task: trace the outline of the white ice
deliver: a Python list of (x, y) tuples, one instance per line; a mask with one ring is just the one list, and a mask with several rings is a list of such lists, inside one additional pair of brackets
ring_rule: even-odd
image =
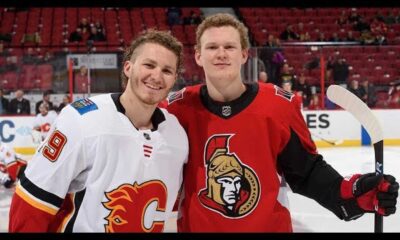
[[(289, 192), (289, 203), (292, 214), (294, 227), (294, 232), (374, 232), (374, 214), (367, 214), (356, 220), (348, 222), (340, 220), (332, 213), (321, 206), (313, 200), (307, 198), (300, 195)], [(355, 173), (361, 173), (374, 172), (374, 152), (372, 147), (335, 147), (333, 148), (320, 148), (319, 151), (324, 157), (326, 161), (330, 164), (341, 174), (345, 176)], [(400, 147), (392, 147), (386, 146), (384, 152), (384, 173), (394, 175), (399, 182), (400, 179)], [(12, 192), (0, 186), (0, 232), (6, 232), (8, 227), (8, 215)], [(383, 219), (384, 232), (400, 232), (400, 210), (399, 206), (396, 214)], [(167, 223), (166, 231), (171, 232), (176, 231), (175, 221), (173, 220)]]

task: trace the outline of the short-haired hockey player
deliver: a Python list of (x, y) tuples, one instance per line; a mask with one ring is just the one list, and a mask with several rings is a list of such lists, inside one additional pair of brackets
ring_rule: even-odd
[(11, 188), (23, 173), (26, 167), (27, 163), (27, 162), (20, 157), (14, 150), (13, 148), (8, 145), (4, 143), (0, 142), (0, 170), (3, 174), (1, 178), (0, 179), (0, 184), (4, 186), (6, 188)]
[(182, 168), (188, 154), (188, 143), (186, 133), (175, 117), (157, 106), (168, 94), (175, 82), (182, 66), (182, 44), (167, 32), (151, 30), (137, 37), (125, 52), (121, 75), (124, 82), (124, 91), (120, 93), (104, 94), (74, 102), (63, 109), (52, 127), (51, 132), (27, 166), (25, 173), (17, 185), (10, 209), (9, 232), (161, 232), (172, 210), (182, 179)]
[(374, 212), (375, 207), (379, 206), (378, 213), (386, 216), (395, 213), (398, 184), (393, 176), (387, 175), (383, 177), (373, 174), (357, 174), (345, 179), (325, 161), (317, 151), (293, 94), (289, 93), (270, 83), (244, 84), (241, 77), (241, 68), (248, 58), (249, 39), (246, 27), (233, 16), (228, 14), (217, 14), (209, 16), (198, 26), (196, 34), (195, 59), (198, 65), (202, 67), (205, 74), (206, 84), (188, 87), (171, 95), (168, 99), (168, 111), (176, 115), (189, 137), (190, 155), (184, 171), (184, 183), (179, 209), (178, 232), (293, 232), (289, 209), (285, 204), (285, 193), (280, 187), (284, 178), (293, 191), (313, 199), (342, 219), (347, 220), (355, 219), (367, 212)]

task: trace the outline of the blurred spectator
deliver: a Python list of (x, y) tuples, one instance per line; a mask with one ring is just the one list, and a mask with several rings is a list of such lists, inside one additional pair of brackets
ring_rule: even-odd
[(4, 97), (4, 94), (3, 89), (0, 89), (0, 115), (5, 114), (9, 113), (8, 112), (9, 99), (8, 101), (8, 99)]
[(315, 93), (311, 97), (310, 103), (307, 108), (309, 110), (320, 110), (322, 109), (319, 98), (319, 95)]
[(103, 33), (101, 34), (105, 34), (105, 30), (102, 24), (99, 20), (97, 20), (94, 25), (96, 27), (97, 31)]
[(43, 102), (47, 104), (49, 108), (49, 110), (53, 110), (53, 104), (50, 100), (51, 95), (52, 91), (50, 90), (46, 90), (48, 91), (43, 92), (42, 100), (38, 101), (35, 106), (35, 114), (41, 113), (40, 112), (39, 108), (40, 106)]
[(311, 89), (310, 85), (306, 82), (306, 77), (304, 73), (301, 73), (294, 86), (293, 87), (294, 90), (302, 93), (302, 99), (303, 107), (308, 107), (309, 104), (311, 99)]
[(290, 24), (288, 24), (285, 29), (280, 35), (280, 39), (283, 40), (289, 41), (292, 40), (299, 40), (300, 38), (298, 34), (293, 30), (293, 26)]
[(279, 82), (281, 86), (283, 82), (291, 81), (289, 82), (293, 85), (294, 84), (296, 80), (295, 81), (295, 76), (290, 67), (288, 63), (284, 63), (282, 66), (280, 74)]
[(348, 23), (348, 18), (345, 11), (343, 10), (341, 13), (341, 14), (337, 20), (336, 19), (336, 24), (337, 24), (341, 27), (346, 24)]
[(170, 26), (182, 24), (182, 20), (181, 19), (182, 15), (182, 11), (181, 8), (177, 7), (168, 7), (167, 10), (167, 19), (168, 23)]
[(264, 71), (260, 71), (258, 75), (258, 81), (261, 82), (267, 83), (268, 81), (268, 76), (266, 72)]
[(331, 65), (333, 78), (335, 84), (342, 85), (346, 86), (349, 75), (349, 66), (346, 62), (344, 58), (340, 57), (335, 61), (333, 62), (332, 67)]
[(268, 37), (268, 38), (264, 46), (262, 47), (279, 47), (273, 34), (269, 34)]
[(361, 33), (360, 40), (361, 44), (366, 45), (376, 44), (375, 43), (376, 39), (375, 38), (371, 33), (370, 31), (365, 31)]
[(361, 17), (358, 13), (356, 8), (352, 8), (350, 14), (348, 18), (348, 22), (354, 25), (355, 24), (357, 24), (361, 18)]
[(103, 32), (98, 31), (98, 30), (94, 25), (92, 28), (91, 26), (90, 34), (88, 40), (94, 41), (95, 42), (102, 41), (106, 41), (106, 38), (104, 34), (103, 33)]
[(32, 43), (36, 44), (41, 43), (41, 38), (39, 32), (36, 32), (34, 33), (29, 34), (29, 33), (24, 34), (21, 40), (21, 43)]
[(60, 104), (57, 109), (57, 113), (61, 112), (62, 109), (66, 106), (71, 103), (71, 101), (69, 95), (64, 95), (64, 96), (61, 103)]
[(388, 43), (386, 37), (382, 34), (378, 34), (375, 38), (375, 45), (387, 45)]
[(400, 83), (399, 81), (395, 81), (395, 82), (390, 83), (390, 87), (388, 91), (388, 95), (389, 95), (387, 102), (387, 106), (390, 108), (400, 108)]
[(79, 23), (78, 28), (82, 29), (82, 31), (90, 32), (91, 25), (88, 20), (88, 19), (84, 17), (82, 18), (81, 19)]
[(190, 15), (186, 17), (183, 18), (183, 24), (188, 25), (197, 25), (201, 23), (201, 19), (200, 16), (199, 16), (192, 10), (191, 12), (190, 10)]
[(291, 81), (289, 80), (284, 80), (281, 85), (282, 89), (283, 89), (288, 92), (293, 94), (294, 95), (293, 98), (294, 98), (297, 105), (299, 109), (301, 109), (303, 108), (302, 101), (302, 93), (300, 92), (294, 91), (292, 88), (293, 85)]
[(344, 41), (357, 41), (359, 40), (355, 38), (352, 31), (350, 31), (352, 30), (348, 31), (346, 37), (345, 36)]
[(75, 83), (74, 88), (76, 93), (87, 93), (88, 91), (88, 68), (85, 66), (81, 66), (78, 73), (75, 74)]
[(24, 97), (24, 91), (20, 89), (17, 89), (15, 93), (15, 98), (11, 99), (11, 100), (9, 103), (9, 107), (8, 109), (10, 114), (31, 114), (30, 107), (30, 101), (25, 98)]
[(370, 30), (373, 36), (384, 35), (386, 34), (388, 29), (387, 28), (386, 24), (382, 21), (377, 18), (379, 17), (375, 17), (374, 19), (373, 17), (372, 23), (370, 25)]
[(305, 41), (303, 42), (311, 41), (311, 34), (310, 36), (309, 32), (306, 32), (302, 35), (300, 35), (300, 41)]
[(5, 47), (4, 42), (0, 40), (0, 56), (4, 57), (9, 56), (9, 52)]
[(365, 88), (360, 87), (359, 82), (356, 80), (352, 80), (348, 89), (351, 92), (355, 95), (362, 100), (364, 100), (366, 97), (366, 93), (364, 89)]
[(329, 41), (334, 42), (340, 42), (341, 41), (340, 38), (339, 38), (337, 33), (335, 32), (333, 32), (330, 39), (329, 40)]
[(82, 35), (82, 29), (78, 27), (79, 28), (75, 28), (77, 29), (71, 33), (69, 38), (69, 42), (81, 42), (83, 40)]
[(362, 33), (363, 32), (367, 31), (369, 32), (370, 30), (370, 26), (366, 20), (362, 17), (360, 17), (359, 21), (353, 25), (353, 29)]
[(36, 64), (38, 61), (39, 60), (36, 55), (32, 47), (29, 47), (25, 53), (22, 57), (22, 63), (25, 64)]
[(370, 107), (375, 107), (375, 105), (377, 101), (376, 92), (374, 84), (371, 81), (371, 83), (367, 80), (365, 80), (361, 82), (361, 86), (364, 90), (365, 94), (363, 97), (363, 101)]
[(316, 41), (323, 42), (327, 41), (327, 40), (324, 33), (323, 32), (319, 32), (319, 34), (316, 40)]

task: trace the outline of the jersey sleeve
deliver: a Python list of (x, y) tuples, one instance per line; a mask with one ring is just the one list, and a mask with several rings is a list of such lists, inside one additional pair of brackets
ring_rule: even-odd
[(337, 171), (324, 160), (322, 155), (318, 154), (316, 147), (312, 139), (303, 117), (299, 109), (295, 107), (289, 126), (290, 136), (289, 140), (278, 157), (278, 168), (280, 169), (289, 185), (294, 192), (310, 198), (314, 200), (340, 217), (342, 213), (338, 206), (340, 199), (340, 184), (343, 178)]
[[(15, 204), (10, 213), (10, 230), (26, 231), (35, 231), (35, 222), (32, 222), (31, 216), (24, 211), (24, 209), (30, 209), (34, 212), (40, 212), (39, 216), (55, 216), (60, 208), (67, 193), (78, 191), (78, 187), (84, 185), (78, 181), (84, 181), (80, 176), (86, 168), (85, 154), (83, 146), (83, 138), (80, 118), (83, 117), (73, 108), (68, 106), (61, 113), (51, 128), (49, 135), (39, 148), (33, 157), (29, 162), (24, 174), (17, 185), (12, 204)], [(37, 227), (44, 231), (42, 222), (38, 221)], [(43, 221), (49, 221), (51, 218), (44, 217)], [(29, 229), (25, 228), (25, 222), (31, 223), (26, 225)], [(48, 222), (47, 226), (52, 223)]]

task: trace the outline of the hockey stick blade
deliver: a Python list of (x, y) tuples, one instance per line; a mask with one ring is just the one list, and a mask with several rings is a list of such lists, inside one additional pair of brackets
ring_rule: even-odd
[[(383, 131), (381, 126), (377, 118), (363, 101), (346, 89), (340, 86), (336, 85), (331, 85), (327, 90), (327, 96), (330, 100), (350, 113), (362, 124), (368, 133), (371, 138), (374, 147), (375, 157), (375, 171), (376, 175), (383, 175)], [(374, 231), (378, 233), (383, 232), (383, 217), (377, 213), (377, 208), (375, 214)]]

